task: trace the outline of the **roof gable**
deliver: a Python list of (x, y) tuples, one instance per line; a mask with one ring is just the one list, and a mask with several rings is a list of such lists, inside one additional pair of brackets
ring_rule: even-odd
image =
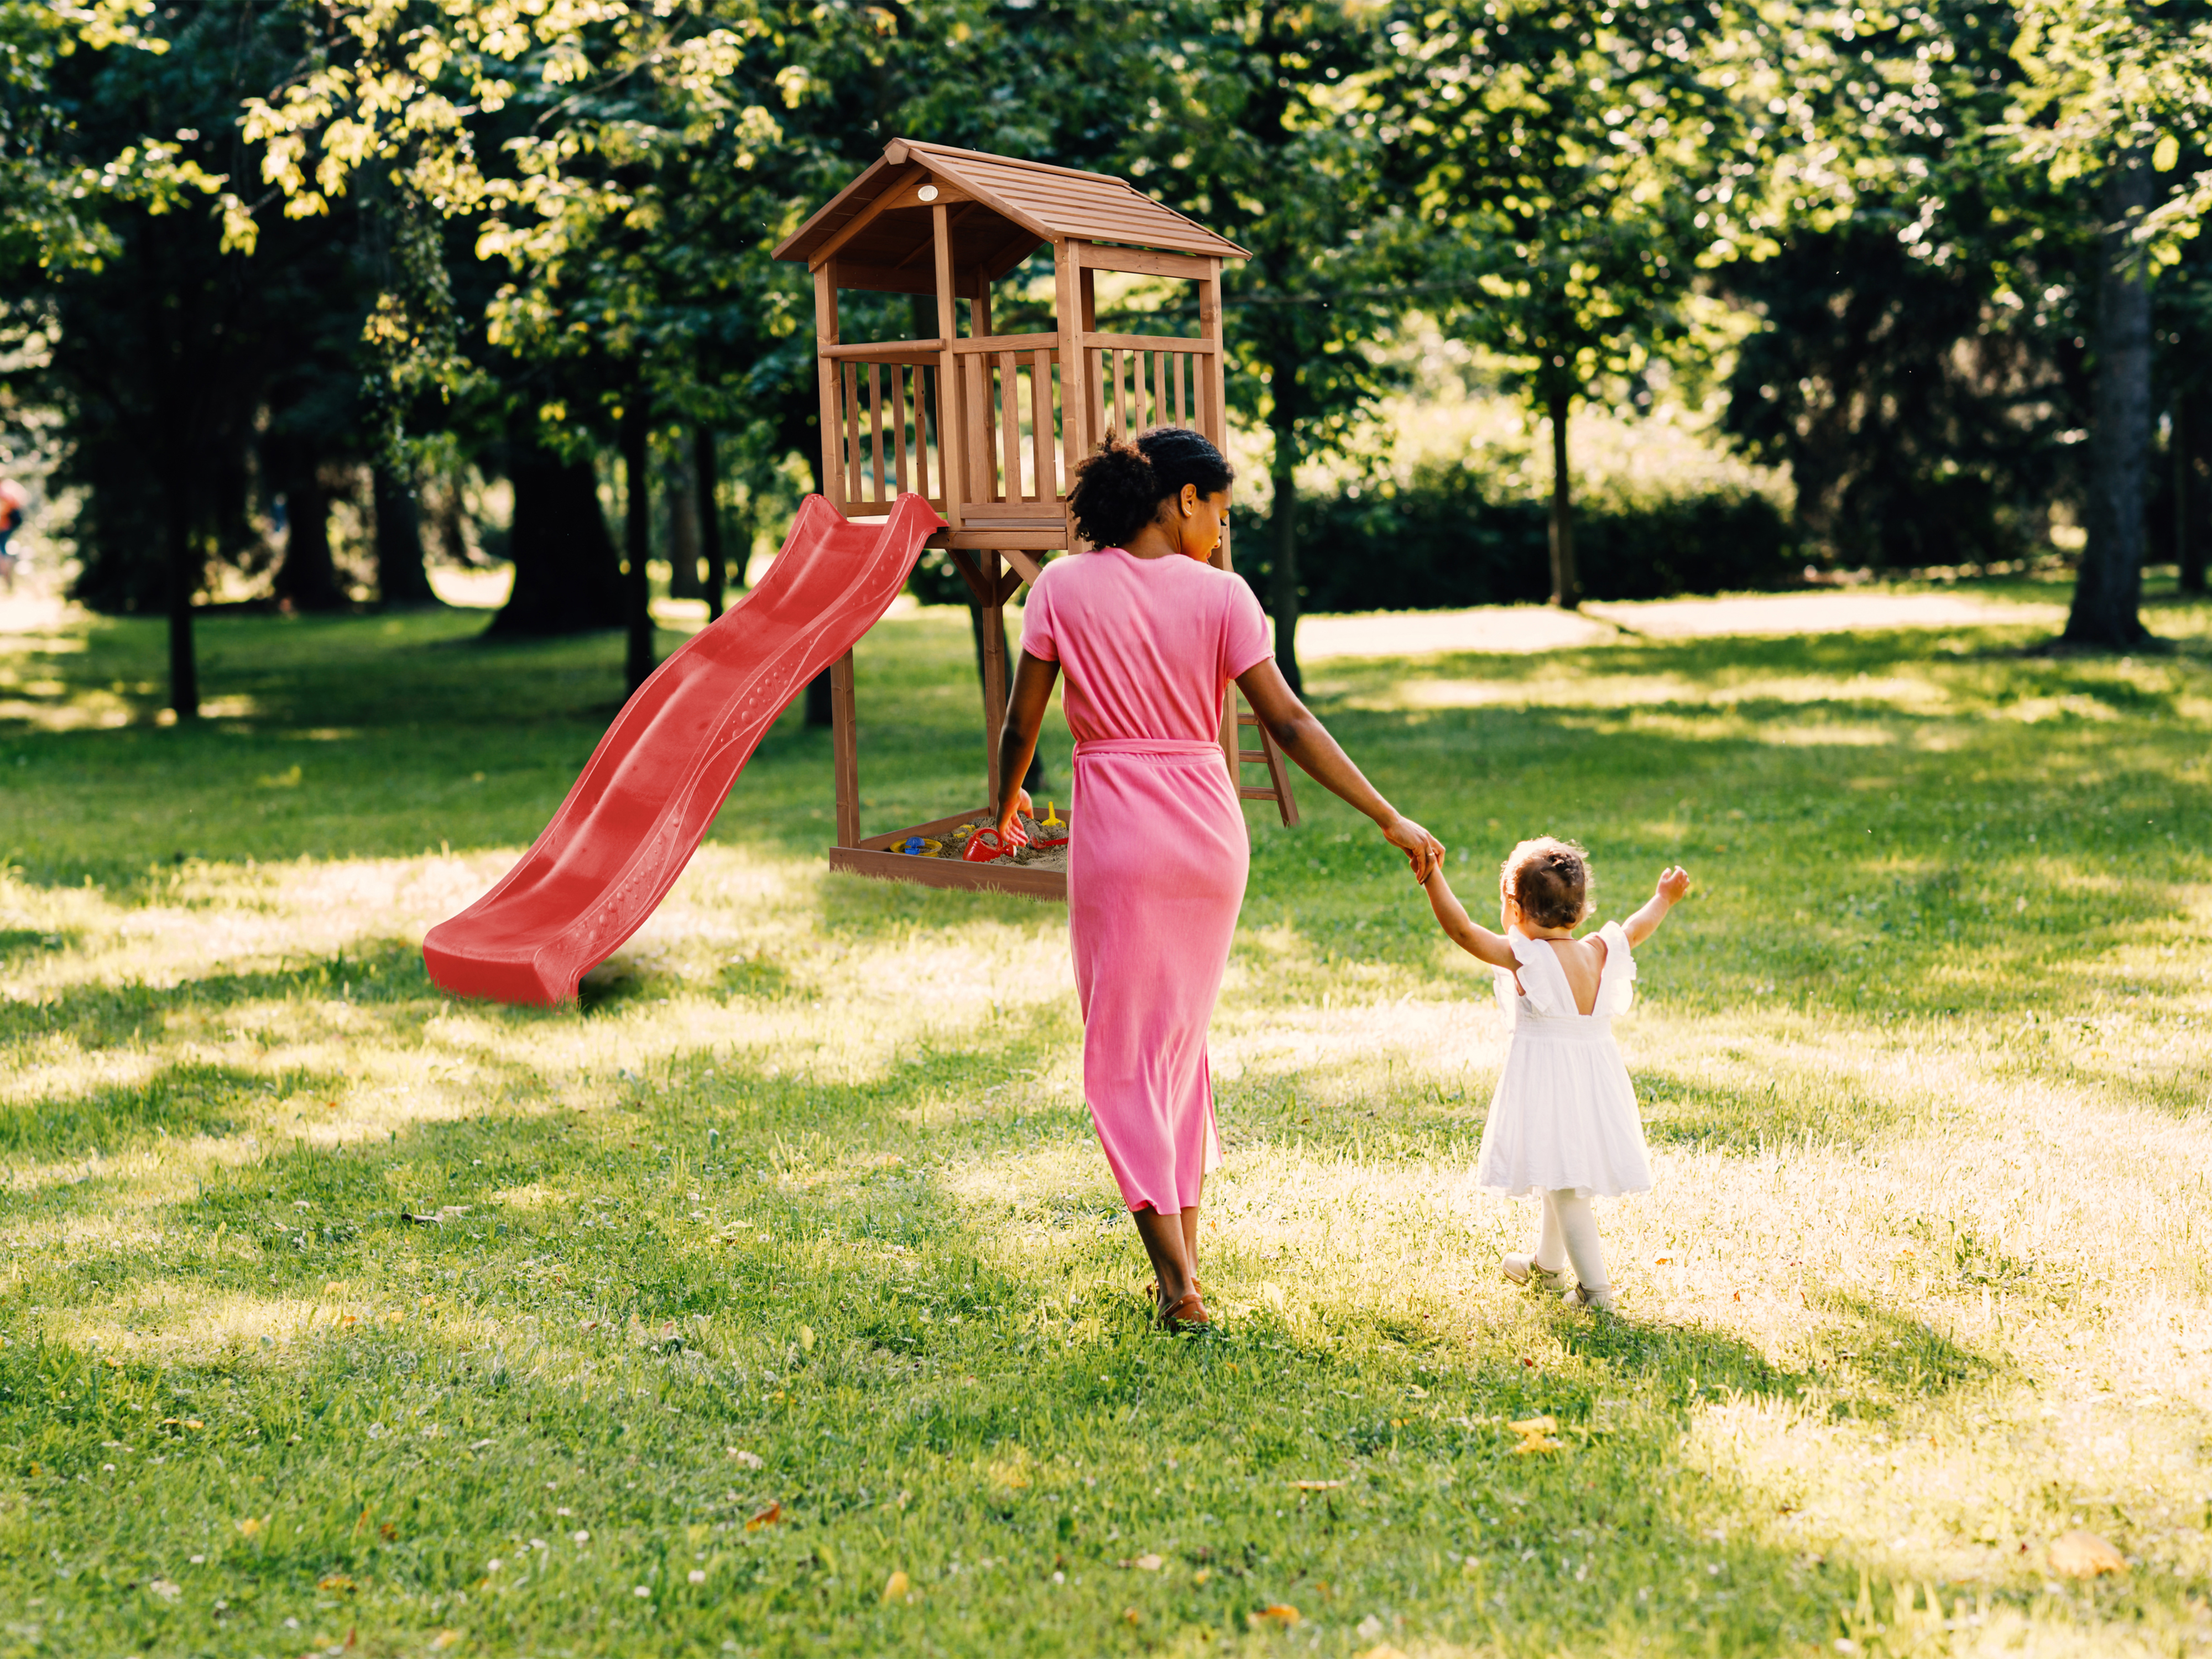
[(886, 270), (910, 266), (928, 248), (929, 213), (910, 193), (927, 180), (947, 187), (958, 264), (984, 264), (995, 279), (1020, 263), (1042, 242), (1063, 238), (1226, 258), (1248, 258), (1247, 251), (1115, 177), (899, 138), (886, 146), (884, 155), (774, 251), (775, 258), (817, 263), (831, 252), (840, 260)]

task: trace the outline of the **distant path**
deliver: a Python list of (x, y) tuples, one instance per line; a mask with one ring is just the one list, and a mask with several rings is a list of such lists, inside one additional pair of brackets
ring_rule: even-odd
[(2066, 615), (2062, 605), (2015, 603), (1962, 594), (1899, 594), (1837, 592), (1584, 605), (1579, 615), (1535, 605), (1482, 607), (1459, 611), (1310, 616), (1300, 622), (1297, 646), (1302, 662), (1340, 658), (1418, 656), (1454, 652), (1523, 653), (1618, 643), (1627, 635), (1669, 639), (1735, 635), (1798, 635), (1882, 629), (2002, 625), (2059, 626)]

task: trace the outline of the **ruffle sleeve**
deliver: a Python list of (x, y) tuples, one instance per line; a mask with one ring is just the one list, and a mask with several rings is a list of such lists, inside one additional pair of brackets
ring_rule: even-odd
[(1607, 947), (1606, 962), (1601, 975), (1595, 1012), (1615, 1016), (1627, 1012), (1632, 1002), (1637, 969), (1632, 949), (1621, 922), (1607, 921), (1599, 933)]

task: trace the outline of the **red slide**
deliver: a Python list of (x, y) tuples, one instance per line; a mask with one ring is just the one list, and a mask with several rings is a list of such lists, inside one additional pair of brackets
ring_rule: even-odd
[(451, 992), (506, 1002), (550, 1005), (574, 998), (581, 975), (626, 941), (653, 911), (680, 874), (759, 739), (803, 686), (854, 646), (896, 599), (939, 519), (921, 497), (903, 494), (880, 526), (852, 525), (818, 495), (808, 495), (766, 578), (725, 615), (671, 655), (620, 710), (549, 826), (516, 866), (473, 905), (428, 931), (422, 951), (431, 979)]

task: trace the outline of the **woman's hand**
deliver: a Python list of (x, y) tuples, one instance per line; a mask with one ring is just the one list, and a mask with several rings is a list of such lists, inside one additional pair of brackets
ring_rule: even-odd
[(1001, 810), (997, 829), (1002, 844), (1009, 847), (1027, 845), (1029, 838), (1017, 819), (1021, 813), (1034, 816), (1032, 799), (1026, 790), (1017, 787)]
[(1446, 849), (1425, 828), (1401, 815), (1396, 815), (1381, 827), (1387, 841), (1407, 854), (1415, 881), (1425, 883), (1431, 872), (1441, 866)]

